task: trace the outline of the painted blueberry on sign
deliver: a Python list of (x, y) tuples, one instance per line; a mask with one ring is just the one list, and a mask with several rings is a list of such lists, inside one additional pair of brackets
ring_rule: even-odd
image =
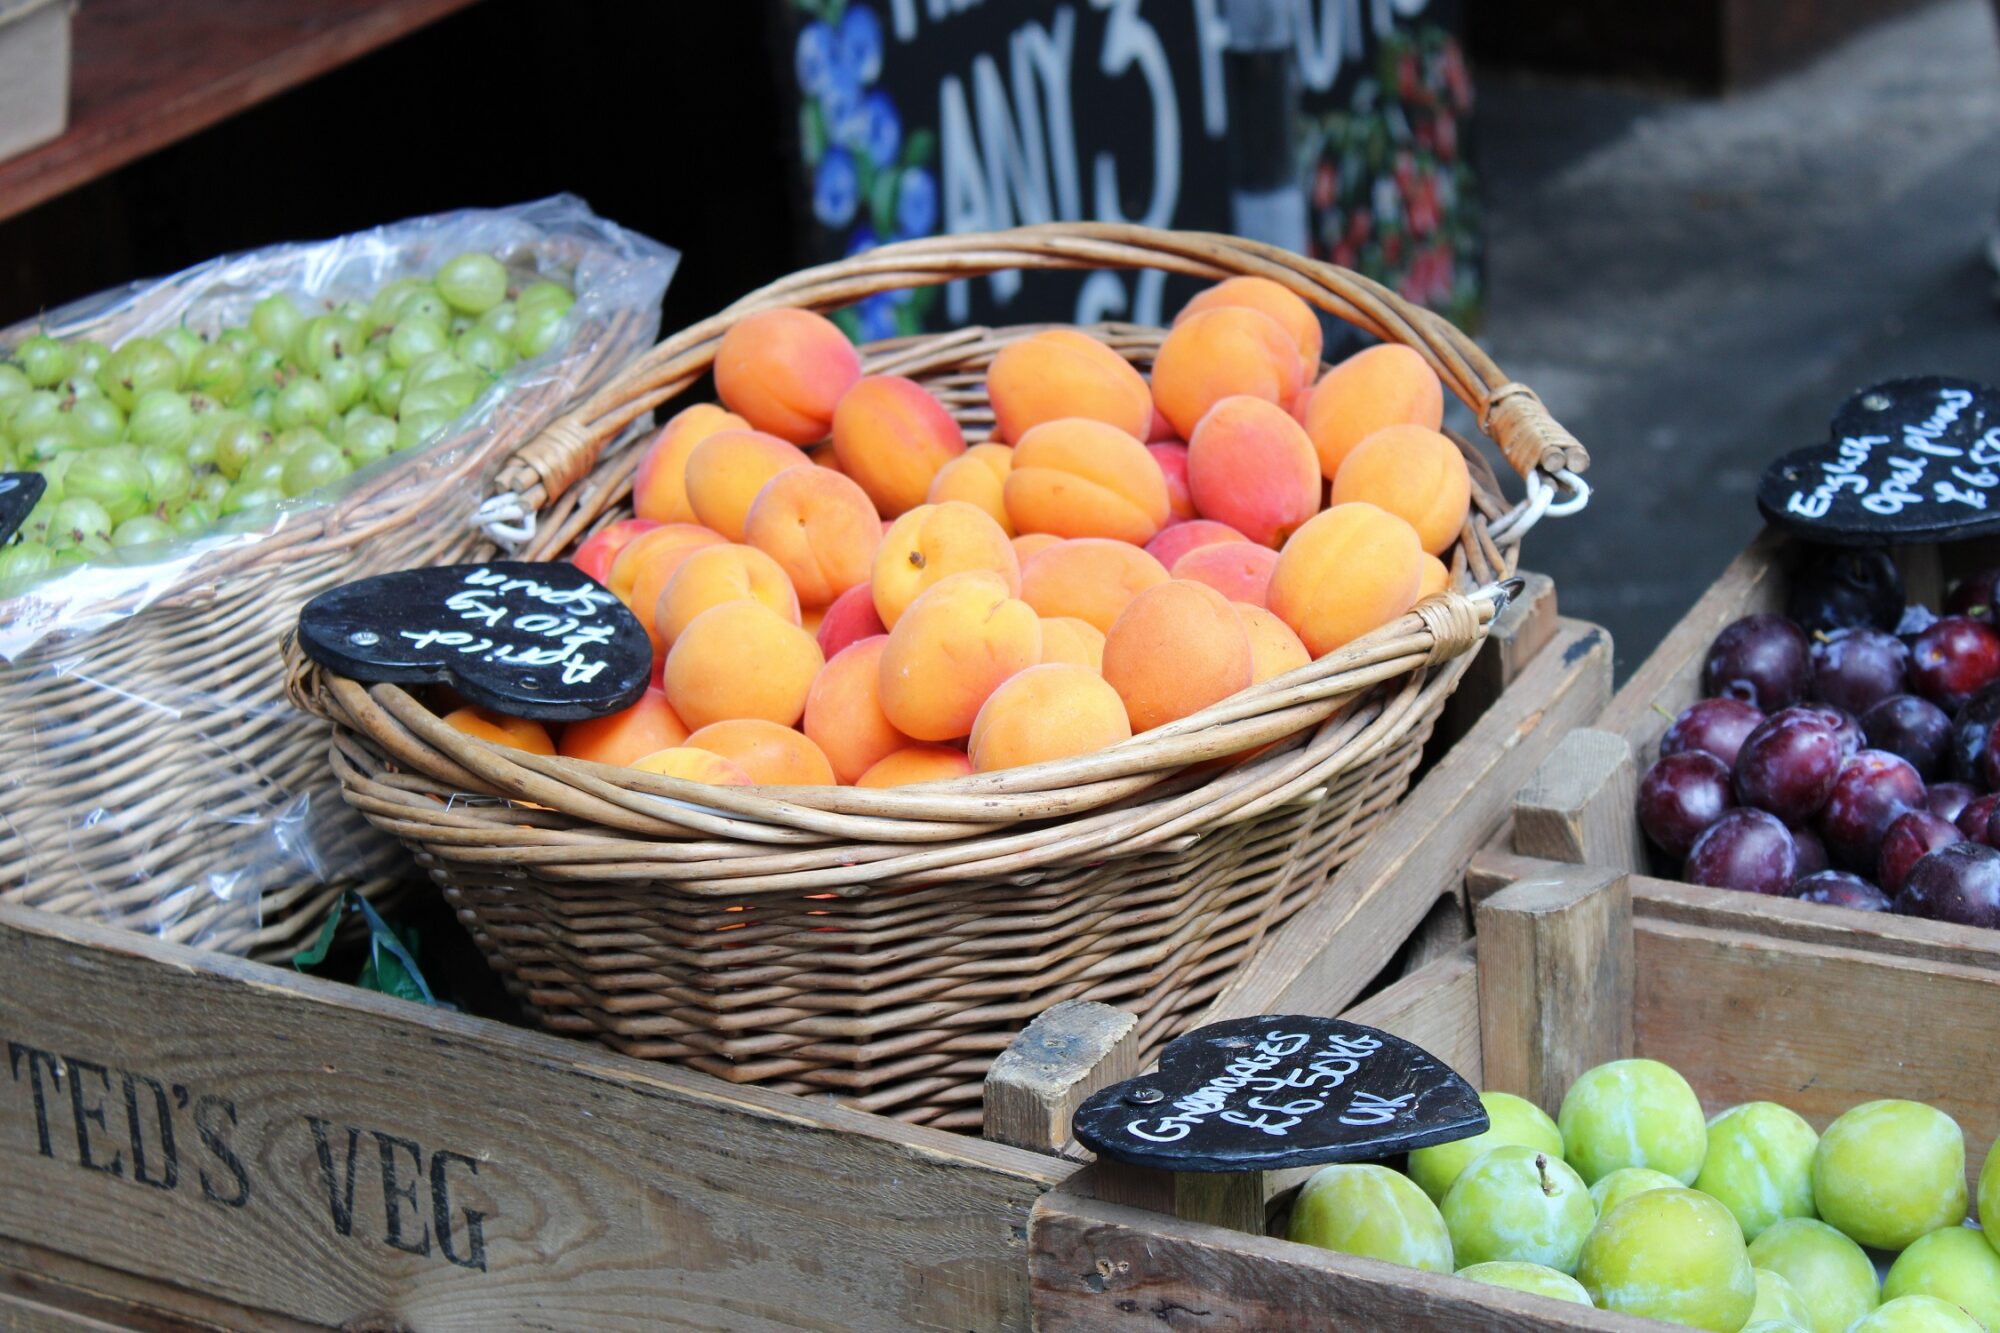
[(1758, 506), (1770, 520), (1815, 541), (1840, 545), (1926, 543), (1956, 540), (2000, 531), (2000, 392), (1973, 381), (1936, 376), (1888, 381), (1848, 398), (1833, 418), (1831, 441), (1783, 455), (1765, 471), (1759, 487)]
[(46, 478), (35, 472), (0, 472), (0, 546), (9, 541), (41, 498), (46, 488)]
[(1164, 1048), (1157, 1071), (1099, 1091), (1080, 1104), (1073, 1121), (1073, 1133), (1087, 1148), (1117, 1161), (1181, 1172), (1250, 1171), (1372, 1160), (1485, 1132), (1490, 1122), (1474, 1088), (1437, 1058), (1403, 1039), (1366, 1026), (1320, 1017), (1274, 1015), (1226, 1021), (1187, 1033)]
[(400, 571), (347, 584), (315, 597), (300, 614), (299, 644), (315, 661), (350, 678), (367, 682), (451, 684), (468, 701), (519, 717), (562, 722), (607, 715), (633, 704), (643, 693), (651, 672), (651, 645), (637, 617), (600, 584), (566, 562), (499, 562)]

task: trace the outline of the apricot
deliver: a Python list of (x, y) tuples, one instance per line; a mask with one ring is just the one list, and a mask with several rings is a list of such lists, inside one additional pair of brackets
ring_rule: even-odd
[(714, 404), (698, 403), (683, 409), (662, 426), (641, 457), (634, 476), (632, 497), (635, 515), (665, 523), (691, 523), (698, 520), (686, 494), (685, 472), (689, 455), (700, 442), (724, 430), (742, 431), (753, 428), (747, 420)]
[[(640, 616), (641, 621), (650, 625), (653, 601), (678, 562), (690, 550), (721, 544), (725, 541), (719, 534), (697, 523), (658, 525), (638, 534), (625, 543), (611, 563), (604, 585)], [(651, 600), (641, 602), (639, 584), (643, 576), (652, 587)], [(649, 573), (660, 561), (666, 561), (666, 573)]]
[(1007, 446), (988, 442), (973, 446), (962, 455), (947, 462), (933, 478), (925, 500), (933, 504), (956, 500), (972, 504), (993, 518), (1010, 538), (1016, 534), (1004, 502), (1004, 485), (1012, 466), (1013, 450)]
[(819, 314), (795, 309), (764, 310), (740, 320), (721, 338), (713, 364), (717, 391), (725, 405), (757, 429), (797, 445), (825, 438), (830, 429), (838, 402), (861, 377), (860, 355), (835, 325)]
[(686, 746), (706, 750), (732, 762), (748, 776), (753, 785), (835, 785), (835, 776), (827, 757), (811, 739), (795, 729), (762, 719), (732, 719), (706, 725), (688, 736)]
[(1364, 501), (1336, 505), (1309, 520), (1288, 541), (1273, 572), (1267, 596), (1267, 606), (1298, 634), (1308, 651), (1317, 658), (1397, 618), (1416, 602), (1422, 576), (1422, 548), (1415, 529), (1401, 518)]
[(817, 639), (818, 632), (824, 620), (828, 607), (801, 608), (800, 626), (805, 629)]
[(1435, 431), (1442, 425), (1444, 389), (1436, 373), (1418, 351), (1400, 344), (1385, 344), (1362, 350), (1330, 369), (1316, 386), (1306, 404), (1304, 427), (1312, 440), (1323, 476), (1334, 479), (1347, 453), (1372, 433), (1391, 425), (1420, 425)]
[(932, 480), (945, 463), (965, 453), (966, 444), (958, 423), (935, 397), (913, 380), (895, 376), (864, 377), (839, 401), (832, 424), (834, 450), (843, 470), (858, 483), (885, 517), (895, 517), (924, 502)]
[(1163, 529), (1144, 549), (1169, 570), (1184, 555), (1200, 546), (1249, 540), (1242, 533), (1224, 523), (1208, 519), (1195, 519)]
[(1023, 570), (1029, 560), (1043, 551), (1062, 543), (1064, 539), (1050, 533), (1017, 534), (1011, 541)]
[(673, 709), (691, 728), (736, 718), (763, 718), (789, 727), (799, 721), (813, 680), (824, 660), (813, 637), (757, 600), (740, 599), (713, 606), (693, 618), (675, 640), (666, 657), (662, 686)]
[(1189, 552), (1179, 559), (1170, 571), (1173, 579), (1194, 581), (1215, 589), (1231, 602), (1262, 607), (1266, 605), (1269, 582), (1279, 554), (1267, 547), (1244, 541), (1206, 545)]
[(1317, 312), (1300, 297), (1273, 280), (1252, 276), (1241, 276), (1224, 280), (1196, 295), (1184, 306), (1175, 320), (1176, 325), (1202, 311), (1222, 307), (1241, 307), (1257, 310), (1272, 318), (1286, 331), (1298, 348), (1304, 380), (1309, 380), (1318, 372), (1324, 333)]
[(1189, 486), (1196, 507), (1203, 516), (1229, 524), (1250, 540), (1276, 549), (1292, 531), (1319, 510), (1322, 484), (1312, 444), (1305, 431), (1277, 404), (1249, 396), (1234, 396), (1218, 402), (1196, 427), (1189, 445)]
[(491, 743), (540, 755), (553, 755), (557, 752), (546, 729), (540, 722), (508, 716), (486, 708), (468, 705), (445, 714), (442, 719), (445, 724), (462, 733)]
[(1288, 405), (1304, 381), (1297, 346), (1284, 328), (1263, 312), (1239, 306), (1224, 306), (1198, 312), (1177, 323), (1161, 345), (1153, 370), (1152, 388), (1158, 407), (1182, 438), (1191, 442), (1196, 425), (1221, 399), (1242, 395)]
[(748, 511), (763, 487), (782, 470), (812, 466), (803, 451), (775, 436), (757, 431), (720, 431), (698, 443), (688, 457), (685, 476), (687, 496), (699, 522), (733, 542), (743, 542)]
[(995, 573), (977, 571), (953, 575), (921, 592), (892, 627), (879, 666), (879, 694), (883, 712), (894, 727), (920, 741), (942, 741), (967, 736), (983, 702), (1006, 679), (1041, 660), (1042, 643), (1041, 622), (1031, 607), (1012, 596), (1008, 583)]
[(715, 545), (690, 551), (666, 583), (656, 603), (653, 620), (659, 643), (669, 649), (697, 615), (723, 603), (745, 599), (754, 600), (795, 626), (801, 623), (798, 602), (791, 584), (776, 561), (757, 548), (740, 545)]
[(649, 687), (636, 703), (616, 713), (566, 724), (557, 751), (566, 757), (614, 765), (630, 765), (643, 756), (685, 743), (690, 732), (669, 704), (663, 690)]
[(631, 541), (644, 532), (659, 527), (659, 523), (644, 519), (629, 519), (615, 522), (593, 534), (580, 544), (569, 558), (570, 563), (600, 584), (608, 584), (611, 566), (616, 557)]
[(821, 651), (829, 660), (855, 641), (878, 635), (886, 635), (887, 629), (875, 608), (872, 587), (863, 582), (841, 594), (825, 611), (815, 632)]
[(971, 571), (989, 571), (1002, 579), (1012, 597), (1020, 587), (1020, 563), (1007, 536), (990, 516), (965, 501), (949, 501), (938, 504), (917, 506), (895, 521), (876, 552), (872, 578), (874, 604), (884, 625), (893, 630), (904, 611), (918, 595), (948, 577)]
[(883, 757), (914, 742), (889, 721), (880, 704), (880, 661), (889, 639), (883, 633), (852, 643), (829, 658), (815, 678), (808, 696), (802, 724), (803, 730), (825, 754), (839, 783), (851, 784)]
[(889, 788), (964, 777), (972, 773), (971, 762), (965, 751), (947, 745), (913, 745), (890, 754), (879, 761), (858, 778), (854, 786), (869, 788)]
[(1146, 444), (1173, 442), (1177, 444), (1180, 440), (1173, 427), (1159, 411), (1157, 405), (1152, 405), (1149, 424), (1144, 437)]
[(1107, 631), (1103, 660), (1103, 676), (1123, 700), (1133, 732), (1143, 732), (1192, 714), (1247, 687), (1252, 679), (1253, 663), (1249, 637), (1230, 602), (1212, 588), (1191, 581), (1175, 580), (1141, 591)]
[(1033, 666), (1008, 679), (984, 702), (972, 726), (968, 749), (974, 771), (983, 772), (1051, 761), (1091, 753), (1131, 737), (1131, 729), (1121, 696), (1095, 672), (1081, 665), (1057, 663)]
[(1252, 653), (1252, 683), (1257, 684), (1308, 664), (1313, 659), (1296, 633), (1273, 613), (1260, 606), (1237, 603), (1235, 609), (1249, 639)]
[(1447, 590), (1451, 583), (1449, 569), (1439, 557), (1426, 553), (1421, 564), (1421, 575), (1418, 596), (1419, 601)]
[(1101, 673), (1104, 633), (1079, 617), (1045, 617), (1042, 622), (1043, 638), (1042, 660), (1044, 664), (1061, 662), (1084, 666)]
[(787, 469), (771, 479), (754, 499), (744, 523), (744, 542), (770, 556), (789, 578), (803, 607), (825, 607), (850, 588), (868, 582), (881, 531), (875, 508), (859, 485), (841, 474), (817, 467)]
[(1055, 328), (1016, 341), (1001, 350), (987, 369), (986, 387), (995, 417), (995, 434), (1005, 443), (1016, 444), (1035, 426), (1062, 418), (1080, 417), (1108, 424), (1140, 442), (1149, 432), (1154, 401), (1142, 374), (1109, 346), (1078, 330)]
[(1049, 532), (1066, 538), (1102, 537), (1143, 545), (1163, 527), (1171, 515), (1166, 480), (1143, 443), (1116, 428), (1083, 418), (1066, 418), (1040, 424), (1021, 436), (1004, 489), (1005, 503), (1016, 530)]
[(1440, 556), (1459, 538), (1470, 509), (1471, 484), (1468, 466), (1460, 449), (1442, 433), (1420, 425), (1386, 426), (1356, 444), (1341, 463), (1330, 493), (1334, 504), (1364, 500), (1403, 518), (1416, 529), (1427, 553)]
[(635, 760), (630, 766), (636, 769), (669, 777), (712, 785), (752, 786), (751, 777), (737, 764), (710, 751), (687, 746), (664, 748)]
[(1126, 543), (1098, 538), (1065, 540), (1034, 556), (1022, 571), (1021, 597), (1043, 617), (1076, 617), (1105, 632), (1133, 598), (1146, 589), (1167, 582), (1169, 575), (1159, 561), (1139, 548)]
[(1159, 467), (1167, 488), (1170, 514), (1168, 522), (1169, 527), (1192, 520), (1197, 516), (1188, 487), (1187, 476), (1187, 447), (1176, 441), (1146, 444), (1146, 448)]

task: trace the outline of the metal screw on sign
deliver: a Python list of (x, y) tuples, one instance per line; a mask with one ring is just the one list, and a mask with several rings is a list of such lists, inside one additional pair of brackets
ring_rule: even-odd
[(373, 646), (379, 642), (379, 635), (372, 631), (362, 630), (349, 634), (349, 642), (361, 647)]
[(1891, 398), (1879, 393), (1871, 393), (1861, 398), (1861, 405), (1868, 410), (1877, 412), (1887, 410), (1892, 404)]
[(1160, 1089), (1149, 1087), (1142, 1087), (1133, 1090), (1126, 1094), (1125, 1100), (1135, 1105), (1148, 1105), (1155, 1104), (1163, 1100), (1165, 1095)]

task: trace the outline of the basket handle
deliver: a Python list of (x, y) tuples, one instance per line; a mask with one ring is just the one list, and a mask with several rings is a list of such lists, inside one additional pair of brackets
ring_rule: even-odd
[[(479, 522), (488, 535), (541, 556), (561, 549), (576, 529), (615, 498), (629, 471), (621, 467), (580, 506), (574, 488), (591, 473), (609, 444), (648, 413), (683, 393), (709, 370), (720, 338), (743, 317), (772, 307), (832, 310), (883, 292), (940, 284), (1008, 270), (1153, 269), (1200, 278), (1265, 277), (1371, 335), (1416, 349), (1475, 416), (1517, 473), (1530, 482), (1531, 504), (1515, 535), (1544, 512), (1568, 512), (1588, 494), (1580, 476), (1589, 466), (1588, 452), (1548, 411), (1534, 391), (1504, 375), (1478, 345), (1450, 322), (1358, 273), (1259, 242), (1211, 233), (1167, 231), (1122, 223), (1045, 223), (1001, 232), (937, 236), (896, 243), (787, 276), (741, 299), (723, 311), (664, 339), (583, 402), (518, 449), (499, 469)], [(1555, 504), (1557, 489), (1572, 491), (1573, 499)]]

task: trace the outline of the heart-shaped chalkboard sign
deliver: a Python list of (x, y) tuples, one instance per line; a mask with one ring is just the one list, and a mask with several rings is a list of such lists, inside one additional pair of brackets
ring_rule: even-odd
[(0, 546), (12, 539), (45, 492), (47, 479), (39, 473), (33, 472), (0, 472)]
[(1933, 376), (1890, 381), (1859, 392), (1843, 403), (1832, 421), (1831, 441), (1785, 454), (1767, 469), (1759, 485), (1758, 504), (1768, 519), (1814, 541), (1838, 545), (1916, 544), (1956, 540), (2000, 531), (2000, 392), (1974, 381)]
[(604, 716), (630, 706), (643, 694), (651, 674), (652, 650), (641, 622), (611, 592), (569, 563), (501, 562), (407, 570), (351, 582), (316, 596), (301, 612), (297, 638), (313, 660), (350, 678), (370, 683), (448, 683), (470, 702), (526, 719), (565, 721)]
[(1077, 1140), (1102, 1156), (1129, 1164), (1182, 1172), (1251, 1171), (1372, 1160), (1485, 1132), (1490, 1122), (1474, 1088), (1435, 1057), (1408, 1041), (1363, 1025), (1320, 1017), (1274, 1015), (1226, 1021), (1183, 1035), (1164, 1048), (1157, 1071), (1101, 1090), (1081, 1103), (1072, 1122)]

